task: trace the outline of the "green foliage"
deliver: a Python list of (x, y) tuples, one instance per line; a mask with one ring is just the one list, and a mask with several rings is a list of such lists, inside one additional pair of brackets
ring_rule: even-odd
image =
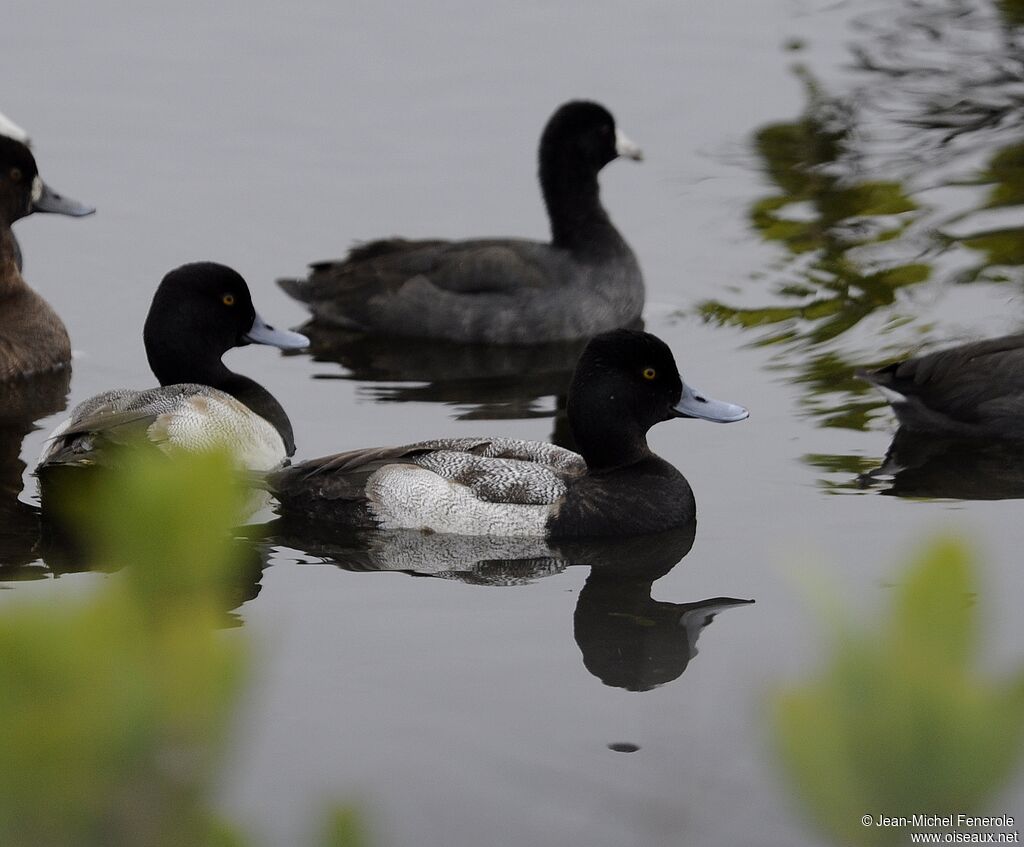
[(329, 818), (322, 842), (323, 847), (366, 847), (369, 843), (360, 815), (353, 809), (349, 807), (341, 807), (334, 810)]
[(828, 662), (813, 679), (774, 696), (774, 723), (779, 755), (804, 804), (818, 824), (844, 846), (904, 843), (906, 832), (898, 828), (866, 827), (861, 824), (862, 815), (910, 816), (917, 814), (979, 813), (1010, 775), (1019, 758), (1024, 737), (1024, 667), (1005, 680), (991, 681), (978, 674), (975, 656), (978, 644), (978, 611), (975, 601), (976, 566), (963, 546), (954, 540), (939, 540), (924, 550), (896, 591), (888, 619), (877, 626), (859, 627), (836, 623)]
[(223, 609), (222, 589), (234, 565), (227, 528), (234, 525), (241, 496), (225, 456), (201, 456), (174, 462), (139, 459), (103, 481), (76, 510), (77, 518), (94, 538), (103, 564), (125, 569), (82, 597), (9, 602), (0, 621), (0, 773), (5, 774), (5, 789), (0, 795), (0, 843), (17, 847), (149, 845), (234, 845), (240, 841), (210, 813), (205, 802), (224, 730), (242, 678), (243, 663), (239, 645), (218, 635), (215, 628)]
[[(232, 607), (247, 557), (230, 532), (248, 508), (251, 494), (240, 485), (228, 454), (183, 454), (170, 461), (158, 454), (126, 451), (114, 471), (97, 471), (60, 501), (70, 522), (77, 525), (97, 566), (117, 572), (75, 598), (7, 602), (0, 623), (0, 767), (5, 786), (0, 795), (0, 844), (9, 847), (237, 847), (246, 843), (237, 830), (211, 813), (208, 798), (245, 671), (246, 659), (239, 633), (230, 638), (218, 631), (225, 609)], [(354, 811), (337, 812), (324, 842), (329, 847), (365, 847), (367, 842)]]

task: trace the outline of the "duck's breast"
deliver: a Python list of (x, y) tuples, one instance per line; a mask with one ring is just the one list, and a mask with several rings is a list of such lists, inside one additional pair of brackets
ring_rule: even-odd
[(149, 439), (168, 451), (179, 449), (195, 452), (225, 448), (234, 455), (240, 466), (253, 471), (269, 471), (279, 466), (285, 459), (285, 448), (281, 436), (271, 424), (232, 396), (220, 391), (211, 390), (182, 397), (173, 409), (157, 415), (147, 432)]

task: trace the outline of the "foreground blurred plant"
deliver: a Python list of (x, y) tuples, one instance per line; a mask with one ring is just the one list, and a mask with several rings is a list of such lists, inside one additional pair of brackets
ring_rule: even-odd
[(774, 720), (778, 747), (785, 768), (814, 820), (840, 844), (874, 845), (906, 842), (905, 829), (862, 826), (861, 816), (951, 815), (979, 813), (1005, 783), (1019, 757), (1024, 736), (1024, 667), (1004, 681), (990, 681), (979, 676), (974, 654), (977, 646), (976, 569), (964, 546), (950, 539), (932, 543), (910, 568), (897, 592), (888, 620), (869, 629), (856, 629), (843, 622), (835, 632), (828, 662), (814, 679), (775, 696)]
[[(243, 844), (238, 832), (215, 818), (207, 801), (229, 721), (244, 677), (245, 657), (239, 633), (229, 638), (217, 631), (240, 559), (228, 529), (236, 525), (247, 495), (235, 481), (228, 456), (180, 456), (177, 461), (138, 456), (91, 488), (88, 500), (70, 503), (71, 519), (87, 533), (99, 564), (119, 571), (76, 597), (7, 601), (0, 621), (0, 771), (5, 777), (0, 799), (0, 844), (12, 847), (222, 846)], [(356, 844), (357, 831), (335, 827), (334, 847)]]

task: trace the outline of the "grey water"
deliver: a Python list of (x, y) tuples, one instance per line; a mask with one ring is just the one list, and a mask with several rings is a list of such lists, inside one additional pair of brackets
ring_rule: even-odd
[[(951, 530), (975, 542), (984, 561), (985, 661), (996, 672), (1019, 657), (1022, 529), (1012, 464), (1001, 458), (981, 467), (974, 492), (939, 484), (908, 486), (864, 475), (881, 464), (896, 426), (883, 403), (851, 378), (854, 368), (955, 341), (1018, 330), (1024, 322), (1021, 26), (1010, 4), (941, 0), (931, 3), (813, 0), (476, 4), (453, 0), (418, 6), (355, 2), (121, 4), (9, 0), (0, 42), (6, 88), (0, 109), (28, 130), (45, 180), (99, 210), (90, 220), (33, 217), (17, 224), (28, 279), (66, 320), (75, 352), (68, 406), (105, 388), (151, 385), (140, 330), (156, 282), (178, 263), (209, 258), (236, 267), (249, 282), (258, 310), (274, 324), (297, 326), (307, 317), (272, 281), (373, 237), (547, 236), (534, 162), (540, 129), (557, 104), (578, 96), (602, 101), (647, 155), (644, 163), (614, 162), (601, 175), (604, 205), (640, 259), (647, 285), (646, 327), (668, 341), (688, 382), (752, 410), (750, 420), (727, 427), (677, 420), (652, 430), (651, 447), (685, 472), (698, 498), (699, 525), (677, 560), (615, 577), (541, 550), (434, 547), (409, 536), (383, 540), (369, 552), (281, 538), (237, 613), (260, 656), (221, 786), (220, 806), (269, 846), (308, 842), (329, 803), (353, 799), (364, 811), (380, 845), (819, 845), (774, 760), (766, 705), (773, 690), (810, 672), (823, 655), (807, 578), (828, 583), (856, 610), (884, 607), (902, 562), (929, 533)], [(323, 340), (311, 356), (248, 347), (229, 354), (230, 366), (261, 381), (290, 411), (300, 456), (441, 436), (564, 437), (559, 398), (573, 352), (458, 354), (402, 344), (356, 348)], [(4, 513), (29, 525), (35, 485), (28, 471), (60, 414), (65, 385), (54, 385), (32, 410), (36, 428), (4, 427)], [(0, 550), (7, 597), (77, 593), (103, 575), (53, 572), (25, 530)], [(1019, 773), (998, 808), (1012, 813), (1023, 788)], [(627, 619), (650, 621), (647, 640)]]

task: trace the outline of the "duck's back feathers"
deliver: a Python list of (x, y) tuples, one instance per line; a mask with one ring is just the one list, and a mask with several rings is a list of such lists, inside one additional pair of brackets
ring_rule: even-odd
[(511, 292), (523, 287), (536, 287), (550, 284), (556, 281), (550, 269), (538, 265), (538, 258), (550, 251), (547, 245), (521, 239), (485, 239), (464, 241), (422, 240), (418, 241), (394, 238), (367, 243), (354, 248), (344, 260), (317, 263), (310, 266), (312, 273), (307, 283), (307, 290), (320, 297), (335, 297), (346, 288), (372, 284), (382, 293), (399, 287), (416, 277), (422, 277), (439, 290), (457, 293)]
[(861, 376), (879, 387), (891, 402), (903, 425), (914, 430), (965, 436), (984, 435), (1019, 438), (1024, 437), (1024, 333), (966, 344), (896, 363)]
[(281, 279), (278, 283), (292, 296), (313, 306), (318, 319), (351, 329), (378, 334), (443, 338), (461, 342), (528, 343), (589, 336), (637, 320), (643, 307), (643, 288), (638, 265), (628, 247), (599, 263), (587, 263), (565, 250), (547, 244), (520, 239), (490, 239), (466, 241), (414, 241), (391, 239), (364, 245), (352, 251), (346, 259), (314, 264), (307, 279)]
[(141, 391), (127, 390), (109, 391), (86, 400), (74, 409), (70, 417), (54, 431), (40, 459), (40, 470), (53, 466), (85, 466), (106, 464), (113, 460), (113, 450), (125, 446), (156, 448), (166, 453), (182, 450), (195, 452), (219, 448), (231, 450), (241, 467), (262, 471), (273, 469), (284, 459), (284, 446), (280, 435), (272, 425), (229, 394), (199, 384), (179, 384)]
[(324, 508), (353, 525), (397, 529), (420, 529), (454, 534), (543, 536), (553, 507), (566, 495), (567, 482), (585, 472), (585, 464), (579, 455), (550, 444), (499, 438), (495, 439), (442, 439), (398, 447), (361, 450), (325, 457), (280, 470), (269, 477), (270, 486), (289, 515), (304, 515), (313, 521)]

